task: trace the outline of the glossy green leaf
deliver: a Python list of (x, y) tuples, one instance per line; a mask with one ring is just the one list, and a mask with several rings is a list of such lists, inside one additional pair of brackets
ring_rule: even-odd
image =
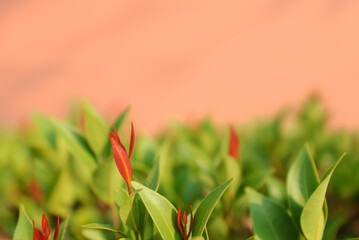
[(108, 224), (92, 223), (90, 223), (88, 224), (80, 226), (83, 228), (90, 229), (104, 230), (109, 231), (116, 233), (119, 237), (123, 238), (127, 238), (127, 236), (123, 233), (114, 227)]
[(313, 193), (308, 200), (302, 212), (300, 220), (301, 226), (305, 237), (309, 240), (320, 240), (322, 239), (325, 226), (326, 222), (325, 217), (323, 211), (323, 206), (325, 202), (325, 197), (328, 185), (332, 175), (335, 169), (345, 155), (344, 153), (337, 162), (327, 171), (323, 177), (321, 182)]
[[(130, 106), (128, 106), (117, 118), (114, 122), (113, 124), (115, 127), (117, 131), (121, 126), (130, 109)], [(107, 158), (111, 153), (111, 145), (110, 138), (109, 136), (105, 142), (104, 146), (102, 150), (102, 154), (103, 158)], [(112, 124), (108, 130), (108, 134), (113, 131), (113, 127)]]
[(54, 123), (57, 129), (59, 134), (64, 140), (66, 144), (67, 148), (72, 155), (81, 162), (83, 163), (84, 167), (86, 167), (90, 169), (94, 169), (97, 163), (97, 160), (94, 153), (91, 149), (86, 139), (77, 131), (71, 126), (62, 122), (54, 121)]
[(299, 239), (299, 234), (292, 219), (290, 217), (285, 209), (280, 205), (276, 202), (250, 188), (246, 188), (246, 192), (249, 198), (250, 206), (250, 212), (253, 223), (254, 232), (258, 239), (263, 240), (294, 240)]
[(84, 130), (84, 134), (89, 144), (93, 150), (97, 155), (100, 154), (106, 141), (106, 139), (109, 135), (107, 126), (105, 121), (102, 117), (91, 105), (88, 101), (84, 101), (83, 109), (84, 111), (84, 121), (85, 119), (84, 126), (85, 126)]
[(33, 238), (33, 227), (32, 223), (27, 214), (23, 206), (21, 204), (19, 211), (19, 216), (18, 220), (14, 234), (13, 239), (16, 240), (32, 240)]
[(176, 217), (177, 213), (176, 209), (167, 199), (156, 192), (135, 181), (132, 181), (132, 185), (136, 190), (140, 190), (139, 195), (146, 208), (158, 230), (163, 239), (170, 240), (176, 239), (180, 240), (182, 239), (177, 229)]
[(292, 165), (289, 171), (286, 185), (288, 197), (288, 202), (289, 208), (296, 223), (299, 228), (300, 224), (300, 217), (303, 209), (306, 203), (311, 195), (317, 187), (319, 183), (319, 179), (317, 171), (315, 166), (314, 161), (311, 155), (308, 144), (306, 144), (302, 149)]
[(232, 181), (232, 179), (231, 179), (219, 186), (209, 193), (200, 203), (196, 211), (195, 211), (193, 227), (192, 236), (202, 236), (204, 230), (212, 212), (216, 205), (219, 200), (229, 186), (229, 185)]

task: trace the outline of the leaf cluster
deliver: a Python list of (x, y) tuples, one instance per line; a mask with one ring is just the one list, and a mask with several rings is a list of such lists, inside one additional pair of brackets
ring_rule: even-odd
[[(193, 239), (246, 239), (252, 236), (257, 239), (344, 239), (359, 235), (358, 223), (359, 175), (359, 135), (354, 131), (334, 130), (327, 126), (328, 116), (318, 98), (312, 97), (298, 110), (287, 108), (272, 118), (235, 126), (241, 142), (238, 160), (228, 154), (229, 126), (220, 126), (207, 119), (193, 125), (173, 122), (164, 130), (153, 137), (140, 133), (137, 138), (131, 162), (134, 177), (132, 185), (135, 190), (130, 197), (126, 191), (126, 186), (114, 163), (109, 135), (113, 123), (121, 136), (129, 136), (128, 117), (129, 108), (125, 109), (114, 121), (108, 121), (87, 101), (73, 106), (67, 119), (61, 121), (39, 114), (33, 114), (33, 125), (19, 130), (0, 130), (0, 235), (12, 236), (16, 239), (32, 239), (31, 219), (40, 224), (43, 211), (52, 216), (49, 220), (50, 225), (54, 225), (57, 216), (61, 216), (64, 239), (117, 239), (125, 237), (132, 239), (180, 239), (175, 216), (179, 205), (187, 211), (192, 204), (194, 211)], [(344, 151), (348, 153), (339, 166), (337, 160)], [(128, 146), (129, 139), (123, 138), (124, 145)], [(311, 152), (306, 142), (310, 142)]]

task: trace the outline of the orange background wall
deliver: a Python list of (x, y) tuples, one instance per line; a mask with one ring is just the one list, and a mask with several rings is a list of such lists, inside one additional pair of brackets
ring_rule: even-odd
[(255, 116), (273, 114), (285, 104), (298, 104), (312, 91), (318, 92), (323, 98), (331, 113), (331, 124), (352, 127), (359, 127), (359, 0), (254, 0), (208, 1), (144, 1), (117, 0), (109, 1), (0, 1), (0, 106), (1, 122), (8, 124), (21, 123), (29, 119), (31, 111), (36, 110), (55, 116), (62, 116), (73, 99), (86, 97), (103, 113), (112, 118), (127, 105), (132, 104), (132, 118), (143, 131), (153, 131), (170, 118), (186, 120), (200, 118), (210, 113), (219, 122), (248, 120)]

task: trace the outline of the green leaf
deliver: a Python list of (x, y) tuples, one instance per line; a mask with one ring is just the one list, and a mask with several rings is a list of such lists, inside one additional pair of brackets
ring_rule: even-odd
[(284, 207), (287, 208), (287, 202), (286, 188), (284, 183), (279, 179), (274, 177), (270, 177), (266, 183), (266, 187), (268, 192), (268, 196), (272, 198), (274, 201), (274, 199)]
[(36, 113), (37, 114), (33, 114), (33, 120), (37, 127), (45, 137), (52, 147), (55, 148), (56, 146), (56, 133), (52, 123), (48, 118), (40, 114)]
[(133, 204), (136, 194), (141, 190), (134, 190), (131, 195), (126, 197), (126, 198), (122, 203), (120, 206), (120, 210), (119, 210), (121, 221), (127, 225), (127, 226), (133, 230), (137, 231), (139, 229), (137, 229), (139, 225), (139, 215), (138, 206)]
[(228, 179), (233, 179), (232, 183), (230, 185), (226, 194), (228, 193), (229, 200), (233, 200), (240, 185), (241, 179), (241, 171), (239, 162), (237, 160), (230, 156), (223, 156), (218, 163), (217, 169), (216, 172), (217, 178), (219, 182), (223, 182), (227, 180)]
[(114, 191), (114, 196), (113, 196), (115, 204), (119, 209), (128, 197), (128, 193), (125, 189), (121, 188), (118, 189)]
[(195, 236), (197, 237), (193, 237), (192, 240), (204, 240), (206, 239), (202, 236)]
[(75, 197), (74, 193), (75, 189), (73, 184), (73, 180), (70, 174), (70, 173), (69, 169), (65, 167), (66, 168), (63, 168), (49, 197), (47, 202), (46, 203), (49, 210), (57, 215), (64, 216), (68, 215), (70, 213), (72, 204), (74, 203)]
[(246, 177), (244, 178), (242, 183), (240, 187), (240, 192), (244, 192), (245, 189), (243, 188), (248, 187), (255, 189), (258, 189), (263, 186), (270, 177), (272, 173), (272, 170), (260, 170), (250, 174)]
[[(130, 106), (128, 106), (117, 118), (113, 124), (115, 127), (117, 131), (121, 126), (130, 109)], [(107, 139), (102, 150), (102, 154), (103, 158), (107, 158), (111, 153), (111, 146), (110, 137), (105, 138)], [(108, 135), (109, 133), (109, 132), (113, 131), (113, 127), (111, 124), (111, 126), (108, 130)]]
[(58, 240), (60, 240), (64, 239), (65, 235), (65, 233), (67, 226), (67, 218), (65, 219), (61, 222), (59, 231)]
[(133, 190), (131, 195), (129, 196), (127, 192), (127, 191), (122, 188), (120, 188), (115, 191), (114, 192), (114, 201), (119, 210), (120, 219), (126, 226), (135, 231), (138, 231), (138, 227), (141, 226), (139, 222), (140, 222), (139, 208), (136, 201), (135, 205), (133, 205), (133, 201), (135, 201), (135, 195), (141, 190)]
[(303, 209), (306, 203), (311, 195), (317, 187), (319, 183), (319, 179), (317, 171), (315, 166), (314, 161), (311, 155), (308, 144), (306, 144), (302, 149), (289, 170), (286, 187), (287, 187), (288, 201), (289, 208), (296, 223), (299, 228), (300, 224), (300, 217)]
[(98, 155), (100, 154), (106, 141), (106, 138), (108, 138), (107, 126), (105, 121), (102, 117), (91, 105), (88, 101), (84, 101), (83, 110), (84, 110), (85, 124), (84, 134), (89, 144), (95, 153)]
[(323, 206), (325, 202), (325, 196), (329, 182), (334, 171), (337, 166), (345, 155), (344, 153), (339, 159), (324, 175), (320, 184), (313, 193), (308, 200), (302, 212), (300, 220), (301, 226), (305, 237), (309, 240), (320, 240), (322, 239), (325, 226), (326, 222), (325, 217), (323, 211)]
[(214, 217), (208, 223), (206, 228), (202, 236), (206, 236), (208, 233), (206, 235), (206, 230), (207, 228), (210, 229), (212, 239), (228, 239), (229, 237), (230, 227), (228, 223), (224, 217)]
[(84, 165), (93, 170), (96, 166), (97, 162), (97, 160), (86, 139), (78, 132), (71, 126), (67, 124), (59, 122), (60, 121), (54, 121), (54, 124), (56, 127), (60, 136), (63, 138), (66, 144), (67, 148), (75, 158), (82, 162)]
[(232, 181), (232, 179), (228, 180), (228, 181), (221, 185), (216, 188), (205, 197), (200, 203), (196, 211), (194, 218), (193, 229), (192, 236), (202, 236), (204, 230), (211, 214), (214, 208), (221, 197)]
[(154, 166), (152, 167), (150, 172), (146, 180), (147, 186), (151, 189), (155, 191), (157, 191), (159, 186), (160, 173), (159, 172), (159, 159), (155, 160)]
[(137, 190), (143, 189), (138, 193), (140, 197), (158, 230), (163, 239), (170, 240), (176, 239), (180, 240), (182, 239), (177, 229), (177, 225), (176, 220), (177, 211), (175, 207), (165, 198), (156, 192), (135, 181), (132, 181), (132, 186)]
[(336, 240), (338, 232), (343, 225), (344, 224), (346, 223), (348, 216), (345, 214), (340, 214), (336, 216), (330, 218), (326, 225), (323, 236), (323, 240)]
[(207, 227), (206, 227), (202, 236), (203, 236), (205, 240), (209, 240), (209, 236), (208, 232)]
[(119, 235), (120, 238), (127, 238), (127, 236), (123, 233), (114, 227), (108, 224), (92, 223), (90, 223), (88, 224), (80, 226), (83, 228), (90, 229), (104, 230), (113, 232)]
[(147, 211), (146, 212), (147, 216), (146, 214), (144, 225), (142, 230), (143, 232), (142, 239), (145, 240), (152, 240), (154, 237), (154, 228), (152, 219), (149, 218)]
[(98, 165), (97, 169), (93, 172), (92, 177), (92, 186), (94, 191), (99, 198), (103, 201), (108, 204), (113, 202), (113, 194), (115, 189), (121, 188), (122, 184), (124, 181), (119, 172), (114, 161), (104, 161)]
[(97, 196), (103, 201), (108, 204), (112, 201), (111, 198), (111, 189), (110, 184), (112, 176), (112, 169), (114, 166), (114, 162), (112, 161), (106, 161), (108, 162), (103, 162), (98, 165), (97, 169), (93, 172), (92, 177), (92, 186)]
[(32, 223), (27, 214), (23, 206), (21, 204), (19, 211), (19, 216), (18, 220), (14, 234), (13, 239), (16, 240), (32, 240), (33, 238), (33, 227)]
[(106, 236), (105, 236), (104, 232), (101, 231), (97, 229), (84, 229), (80, 232), (82, 232), (82, 235), (86, 238), (84, 239), (93, 240), (107, 240)]
[(241, 179), (241, 168), (238, 160), (235, 159), (231, 157), (227, 157), (225, 158), (227, 173), (227, 179), (231, 179), (232, 178), (233, 180), (231, 184), (228, 189), (229, 198), (232, 199), (234, 198), (240, 185)]
[(292, 220), (285, 209), (280, 205), (276, 202), (250, 188), (246, 188), (246, 192), (249, 197), (250, 205), (250, 212), (253, 223), (254, 232), (258, 239), (265, 240), (286, 240), (290, 239), (292, 240), (299, 239), (299, 234)]

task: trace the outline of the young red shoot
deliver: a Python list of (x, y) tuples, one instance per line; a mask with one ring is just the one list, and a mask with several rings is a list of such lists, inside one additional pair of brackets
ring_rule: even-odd
[[(42, 218), (42, 228), (43, 232), (41, 232), (37, 227), (36, 229), (34, 221), (32, 221), (33, 223), (33, 240), (48, 240), (50, 235), (50, 230), (46, 216), (43, 213)], [(58, 238), (59, 231), (60, 225), (60, 220), (58, 216), (58, 219), (57, 224), (54, 235), (53, 240), (57, 240)]]
[(129, 150), (129, 154), (127, 154), (126, 150), (121, 141), (117, 133), (115, 126), (113, 126), (114, 130), (114, 133), (110, 132), (110, 139), (114, 158), (119, 171), (125, 181), (127, 185), (129, 196), (132, 192), (131, 189), (132, 171), (132, 167), (130, 161), (131, 156), (133, 151), (135, 138), (135, 134), (134, 130), (133, 123), (131, 123), (131, 137)]
[(189, 237), (192, 231), (193, 223), (193, 219), (192, 206), (190, 206), (191, 219), (190, 226), (188, 233), (186, 235), (187, 229), (187, 215), (185, 210), (182, 216), (182, 220), (181, 217), (181, 206), (179, 205), (177, 216), (177, 225), (181, 235), (184, 240), (187, 240)]

